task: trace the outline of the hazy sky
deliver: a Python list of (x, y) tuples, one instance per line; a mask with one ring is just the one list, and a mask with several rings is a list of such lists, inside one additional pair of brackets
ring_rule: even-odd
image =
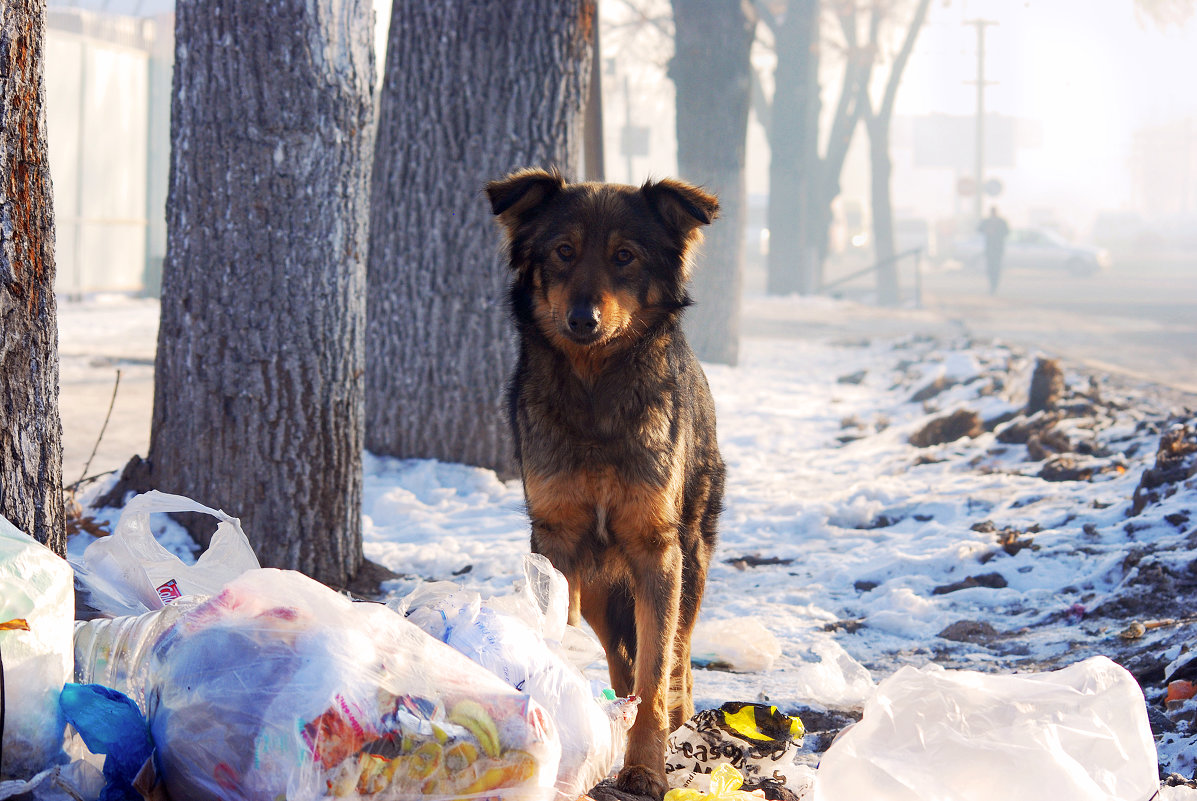
[(1136, 16), (1132, 0), (956, 0), (946, 8), (937, 0), (899, 93), (898, 114), (950, 113), (971, 115), (976, 107), (975, 87), (964, 83), (976, 77), (976, 32), (962, 20), (982, 18), (999, 22), (986, 30), (986, 78), (997, 83), (985, 90), (988, 111), (1040, 121), (1042, 138), (1039, 146), (1018, 152), (1019, 188), (1034, 195), (1046, 206), (1077, 202), (1085, 212), (1130, 206), (1129, 144), (1136, 129), (1197, 116), (1197, 20), (1164, 30)]

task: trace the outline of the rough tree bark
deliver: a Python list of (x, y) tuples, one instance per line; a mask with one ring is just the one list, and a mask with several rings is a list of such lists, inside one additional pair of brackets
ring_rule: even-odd
[(263, 565), (296, 569), (333, 586), (345, 586), (361, 566), (362, 423), (365, 314), (364, 293), (372, 123), (373, 60), (369, 0), (279, 0), (249, 4), (227, 0), (182, 0), (177, 3), (167, 252), (164, 269), (149, 466), (151, 486), (191, 497), (240, 517)]
[(515, 360), (514, 333), (506, 311), (507, 272), (500, 259), (497, 230), (480, 190), (485, 182), (524, 166), (558, 166), (567, 177), (577, 177), (581, 150), (582, 117), (590, 81), (592, 28), (597, 24), (595, 0), (396, 0), (393, 6), (375, 160), (369, 262), (366, 446), (372, 452), (408, 458), (432, 458), (484, 466), (512, 476), (516, 469), (502, 394)]
[(697, 305), (687, 311), (684, 326), (693, 349), (701, 360), (733, 365), (738, 361), (740, 304), (744, 229), (746, 210), (745, 158), (748, 113), (751, 101), (751, 67), (749, 53), (754, 36), (755, 16), (747, 0), (672, 0), (675, 28), (675, 53), (668, 72), (676, 87), (677, 168), (681, 177), (717, 193), (720, 203), (720, 221), (711, 227), (696, 260), (691, 293)]
[(55, 274), (52, 190), (47, 155), (44, 103), (44, 60), (45, 0), (6, 0), (0, 7), (0, 515), (62, 556), (66, 556), (62, 475), (62, 432), (58, 393), (59, 368), (56, 304), (53, 288)]

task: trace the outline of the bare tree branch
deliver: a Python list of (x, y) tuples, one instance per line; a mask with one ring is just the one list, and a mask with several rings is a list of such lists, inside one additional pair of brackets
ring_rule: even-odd
[(673, 18), (670, 16), (655, 16), (647, 14), (643, 10), (637, 3), (632, 0), (621, 0), (623, 5), (637, 16), (636, 23), (648, 25), (655, 28), (666, 37), (673, 38), (674, 33), (670, 25), (666, 24)]
[(767, 28), (776, 36), (779, 25), (777, 17), (772, 11), (764, 0), (756, 0), (753, 4), (755, 10), (759, 21), (764, 23)]
[(904, 70), (914, 48), (915, 43), (927, 16), (931, 0), (920, 0), (908, 27), (902, 46), (891, 67), (884, 93), (878, 113), (887, 122), (891, 118), (896, 97), (896, 93)]
[(858, 46), (856, 11), (855, 5), (849, 2), (837, 4), (837, 16), (848, 46), (848, 54), (835, 113), (827, 144), (821, 184), (830, 197), (838, 193), (838, 179), (852, 139), (852, 135), (861, 117), (862, 111), (860, 100), (862, 93), (867, 98), (867, 89), (871, 76), (872, 58), (863, 58)]
[(1192, 0), (1135, 0), (1136, 12), (1140, 19), (1146, 18), (1152, 21), (1161, 29), (1165, 29), (1171, 25), (1182, 27), (1192, 18), (1197, 7), (1197, 3)]

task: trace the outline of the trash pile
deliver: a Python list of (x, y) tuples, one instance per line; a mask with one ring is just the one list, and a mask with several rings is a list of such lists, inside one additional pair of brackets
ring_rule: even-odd
[[(621, 798), (610, 780), (619, 766), (638, 703), (588, 681), (579, 667), (602, 656), (593, 637), (565, 623), (568, 591), (564, 578), (540, 555), (525, 559), (523, 584), (512, 594), (488, 599), (451, 583), (427, 583), (391, 604), (358, 603), (296, 572), (260, 568), (238, 520), (189, 500), (154, 492), (129, 501), (112, 536), (96, 540), (77, 563), (66, 563), (0, 518), (0, 797), (118, 801), (370, 799), (516, 799), (532, 801)], [(1159, 785), (1154, 744), (1142, 692), (1130, 673), (1102, 656), (1050, 673), (995, 675), (930, 667), (901, 669), (874, 688), (859, 722), (846, 728), (824, 752), (817, 769), (798, 757), (806, 732), (802, 720), (766, 703), (732, 703), (699, 712), (669, 736), (666, 759), (670, 801), (746, 801), (750, 798), (852, 801), (856, 799), (986, 801), (1015, 797), (1025, 801), (1195, 799), (1197, 790)], [(157, 543), (148, 524), (151, 512), (205, 512), (220, 521), (210, 549), (188, 566)], [(772, 663), (775, 643), (751, 651), (704, 656), (740, 666)], [(75, 622), (73, 584), (101, 617)]]
[[(565, 581), (543, 559), (529, 558), (527, 587), (513, 598), (488, 600), (431, 589), (406, 604), (412, 619), (379, 603), (358, 603), (296, 572), (260, 568), (236, 519), (183, 498), (148, 492), (127, 504), (114, 533), (91, 544), (78, 564), (68, 564), (6, 523), (0, 528), (1, 654), (8, 677), (0, 770), (0, 799), (31, 793), (34, 799), (210, 799), (427, 798), (553, 799), (578, 796), (612, 771), (625, 746), (637, 703), (593, 688), (569, 659), (572, 652), (598, 649), (576, 630), (565, 635)], [(148, 524), (151, 512), (206, 512), (220, 521), (211, 546), (192, 566), (185, 564), (155, 541)], [(89, 606), (108, 616), (75, 623), (72, 580)], [(430, 622), (452, 620), (435, 637), (414, 621)]]

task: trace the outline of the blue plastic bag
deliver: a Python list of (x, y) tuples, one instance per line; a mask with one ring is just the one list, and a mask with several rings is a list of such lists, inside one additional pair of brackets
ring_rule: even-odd
[(153, 753), (153, 744), (146, 720), (134, 702), (127, 696), (113, 689), (97, 684), (85, 685), (66, 683), (60, 696), (60, 705), (67, 722), (73, 725), (91, 753), (106, 755), (103, 771), (107, 783), (99, 801), (140, 801), (141, 797), (132, 787), (140, 770)]

